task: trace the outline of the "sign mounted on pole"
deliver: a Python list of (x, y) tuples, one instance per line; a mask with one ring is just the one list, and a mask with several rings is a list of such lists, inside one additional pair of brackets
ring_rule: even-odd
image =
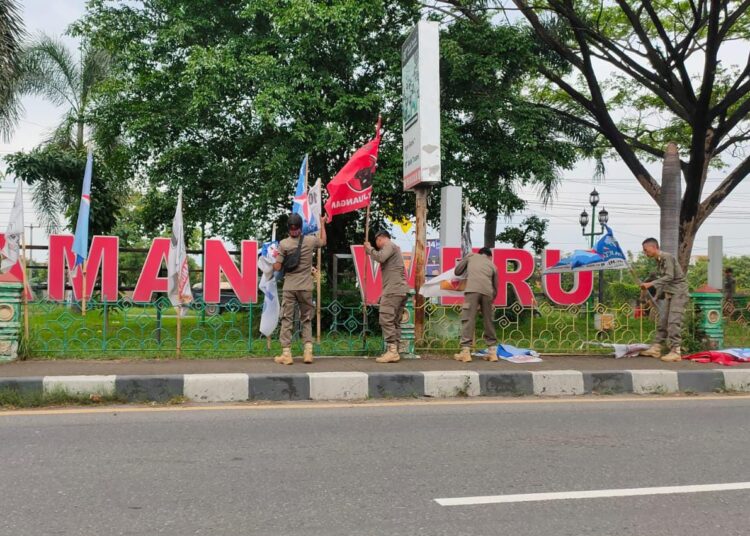
[(404, 190), (410, 190), (419, 185), (431, 185), (440, 183), (441, 176), (440, 128), (439, 33), (439, 24), (433, 21), (420, 21), (411, 32), (402, 46), (402, 109), (403, 131), (403, 182)]

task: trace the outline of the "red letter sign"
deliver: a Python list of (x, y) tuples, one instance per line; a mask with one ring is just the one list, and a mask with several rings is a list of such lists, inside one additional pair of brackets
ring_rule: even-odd
[(224, 246), (222, 240), (216, 239), (207, 239), (205, 243), (205, 262), (203, 286), (204, 290), (203, 298), (206, 303), (220, 303), (220, 288), (221, 274), (223, 273), (241, 303), (255, 303), (257, 299), (257, 241), (242, 241), (241, 248), (241, 254), (242, 272), (240, 272)]
[[(91, 243), (89, 255), (87, 260), (86, 293), (87, 300), (91, 297), (100, 268), (102, 275), (102, 283), (101, 287), (103, 300), (115, 302), (118, 298), (118, 278), (119, 238), (111, 236), (94, 236)], [(65, 263), (70, 272), (75, 262), (75, 255), (72, 250), (74, 238), (72, 235), (51, 235), (49, 245), (48, 284), (48, 295), (50, 300), (57, 301), (64, 301), (65, 279)], [(81, 270), (77, 269), (73, 278), (73, 291), (76, 300), (81, 299), (82, 294), (83, 278)]]
[(159, 277), (159, 272), (162, 266), (162, 263), (166, 264), (169, 252), (170, 238), (154, 238), (133, 294), (133, 301), (140, 302), (150, 302), (154, 292), (168, 292), (168, 281), (167, 277)]
[[(544, 291), (548, 298), (557, 305), (566, 306), (583, 304), (589, 298), (593, 288), (593, 272), (580, 272), (574, 273), (574, 285), (572, 290), (566, 292), (562, 287), (562, 274), (551, 274), (542, 276), (542, 283)], [(544, 267), (548, 268), (555, 265), (560, 259), (560, 250), (551, 250), (544, 250)]]

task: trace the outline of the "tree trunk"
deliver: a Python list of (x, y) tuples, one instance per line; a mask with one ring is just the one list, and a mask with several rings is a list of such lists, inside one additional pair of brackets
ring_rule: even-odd
[(673, 142), (669, 142), (666, 149), (663, 163), (661, 192), (659, 202), (661, 210), (660, 217), (660, 245), (661, 249), (678, 257), (680, 228), (681, 186), (681, 169), (677, 145)]
[(484, 229), (484, 236), (483, 247), (494, 248), (496, 240), (497, 230), (498, 214), (497, 209), (486, 213)]

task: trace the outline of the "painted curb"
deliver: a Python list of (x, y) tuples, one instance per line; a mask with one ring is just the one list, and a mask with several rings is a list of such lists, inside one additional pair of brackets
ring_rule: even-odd
[(164, 402), (181, 397), (198, 402), (278, 401), (317, 400), (352, 400), (419, 397), (439, 398), (489, 396), (572, 396), (586, 394), (631, 394), (702, 393), (731, 391), (750, 392), (750, 369), (735, 370), (713, 369), (672, 371), (668, 370), (582, 371), (568, 370), (538, 371), (484, 371), (360, 372), (331, 372), (248, 374), (243, 373), (134, 376), (61, 376), (0, 378), (0, 393), (13, 392), (25, 395), (40, 395), (60, 390), (79, 395), (96, 393), (114, 395), (131, 402)]

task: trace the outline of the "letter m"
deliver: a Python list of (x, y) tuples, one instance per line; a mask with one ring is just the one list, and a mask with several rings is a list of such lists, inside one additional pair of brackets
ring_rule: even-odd
[[(112, 236), (93, 236), (86, 265), (86, 295), (87, 299), (91, 298), (100, 270), (102, 279), (101, 286), (102, 298), (107, 301), (118, 301), (118, 275), (119, 238)], [(73, 235), (50, 235), (49, 240), (48, 285), (48, 296), (51, 301), (64, 301), (66, 279), (66, 264), (68, 273), (72, 272), (75, 261), (75, 255), (72, 250), (74, 239)], [(83, 277), (80, 269), (76, 269), (72, 279), (75, 299), (82, 299)]]

